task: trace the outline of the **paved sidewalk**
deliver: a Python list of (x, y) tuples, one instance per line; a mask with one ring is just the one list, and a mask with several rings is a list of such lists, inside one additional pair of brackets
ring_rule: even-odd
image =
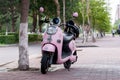
[(31, 67), (37, 68), (34, 70), (28, 71), (22, 72), (24, 71), (20, 71), (4, 72), (0, 73), (0, 80), (32, 80), (120, 80), (120, 57), (119, 59), (120, 54), (119, 54), (120, 52), (118, 48), (110, 48), (112, 49), (106, 48), (107, 49), (101, 48), (84, 48), (83, 51), (79, 51), (79, 55), (78, 62), (72, 65), (72, 66), (70, 70), (71, 71), (67, 71), (67, 70), (63, 68), (63, 65), (53, 65), (51, 69), (49, 69), (49, 72), (45, 75), (41, 74), (39, 70), (40, 64), (39, 64), (40, 59), (39, 57), (35, 59), (31, 60), (32, 61), (30, 65), (32, 65)]
[[(52, 66), (49, 70), (49, 72), (45, 75), (41, 74), (41, 72), (39, 70), (40, 66), (40, 62), (41, 58), (40, 55), (36, 58), (34, 58), (30, 59), (30, 67), (31, 67), (35, 68), (29, 71), (19, 71), (1, 72), (0, 75), (0, 80), (34, 80), (120, 80), (120, 50), (119, 43), (113, 40), (115, 39), (110, 37), (111, 38), (105, 38), (102, 40), (98, 41), (98, 43), (94, 43), (94, 45), (97, 45), (101, 47), (92, 47), (87, 48), (85, 47), (81, 48), (77, 51), (78, 53), (78, 61), (74, 64), (71, 67), (70, 71), (64, 69), (63, 65), (52, 65)], [(4, 66), (4, 68), (17, 67), (17, 61), (15, 64), (11, 64)], [(109, 39), (110, 43), (107, 47), (106, 43), (107, 44), (109, 43), (103, 42), (106, 41), (108, 42)], [(111, 47), (113, 42), (114, 45), (119, 45), (116, 47)], [(117, 38), (119, 42), (119, 40), (120, 38)], [(103, 41), (102, 43), (99, 42)], [(82, 51), (78, 51), (81, 50), (82, 48)]]

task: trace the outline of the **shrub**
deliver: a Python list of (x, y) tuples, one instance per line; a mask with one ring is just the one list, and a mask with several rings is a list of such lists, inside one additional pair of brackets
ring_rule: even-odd
[[(20, 42), (19, 41), (19, 34), (17, 33), (10, 33), (7, 35), (0, 35), (0, 43), (3, 44), (12, 44)], [(42, 41), (42, 35), (40, 34), (28, 34), (28, 42)]]
[(42, 35), (40, 34), (41, 35), (37, 34), (29, 34), (28, 37), (28, 41), (30, 42), (41, 41), (42, 39)]
[(18, 42), (19, 40), (19, 33), (17, 32), (9, 32), (8, 35), (14, 35), (15, 37), (15, 41)]
[(0, 43), (3, 44), (11, 44), (16, 43), (16, 37), (13, 35), (0, 35)]

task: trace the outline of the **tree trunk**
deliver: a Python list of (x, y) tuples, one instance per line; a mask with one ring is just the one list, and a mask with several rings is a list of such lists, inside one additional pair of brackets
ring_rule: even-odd
[[(63, 21), (64, 25), (66, 21), (65, 16), (65, 0), (63, 0)], [(65, 29), (65, 24), (64, 26)]]
[[(82, 43), (85, 43), (86, 41), (86, 37), (85, 24), (85, 18), (84, 13), (85, 15), (84, 10), (83, 8), (82, 10), (82, 14), (81, 12), (83, 21), (82, 24), (83, 34), (83, 38)], [(82, 4), (84, 4), (84, 0), (82, 0)]]
[(18, 65), (19, 63), (18, 68), (21, 70), (28, 70), (29, 69), (29, 65), (28, 50), (28, 36), (27, 32), (28, 28), (28, 22), (27, 17), (28, 19), (29, 4), (29, 0), (21, 0), (21, 18), (20, 22), (19, 37), (19, 58)]
[(55, 4), (57, 8), (56, 12), (57, 10), (57, 17), (60, 17), (60, 5), (58, 0), (54, 0)]
[(92, 42), (96, 42), (95, 35), (94, 29), (92, 32)]
[(2, 29), (2, 25), (0, 23), (0, 32)]
[[(33, 24), (32, 31), (33, 32), (35, 32), (37, 25), (37, 10), (35, 9), (33, 9), (32, 18), (33, 16), (33, 21), (32, 26)], [(36, 5), (37, 4), (37, 0), (33, 0), (33, 5)]]
[(11, 31), (14, 32), (15, 32), (15, 26), (14, 13), (14, 8), (12, 6), (11, 11), (12, 23), (12, 27)]
[(90, 25), (89, 12), (89, 0), (86, 0), (87, 7), (86, 8), (87, 21), (88, 24), (87, 25), (86, 30), (87, 34), (86, 38), (86, 42), (88, 42), (88, 39), (90, 31)]
[(35, 31), (37, 24), (37, 13), (34, 9), (33, 14), (33, 27), (32, 32), (36, 32)]
[(43, 22), (41, 20), (41, 16), (39, 14), (39, 32), (42, 32), (42, 26)]
[(94, 30), (95, 22), (95, 18), (93, 16), (93, 21), (94, 19), (93, 23), (92, 27), (93, 25), (93, 29), (91, 30), (92, 36), (92, 42), (96, 42), (95, 34)]
[(16, 21), (12, 20), (12, 30), (10, 31), (15, 32), (15, 22)]
[(15, 6), (11, 6), (10, 9), (11, 16), (12, 20), (12, 26), (11, 31), (14, 32), (15, 32), (15, 24), (17, 20), (18, 17), (16, 11), (16, 7)]

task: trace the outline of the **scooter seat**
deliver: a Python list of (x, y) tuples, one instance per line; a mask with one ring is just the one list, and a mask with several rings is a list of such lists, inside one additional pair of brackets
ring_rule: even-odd
[(69, 43), (74, 37), (74, 35), (66, 32), (64, 32), (63, 37), (63, 44)]

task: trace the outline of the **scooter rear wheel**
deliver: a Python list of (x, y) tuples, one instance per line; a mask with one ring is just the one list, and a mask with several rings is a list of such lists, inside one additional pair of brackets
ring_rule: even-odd
[(69, 60), (64, 63), (64, 68), (69, 70), (71, 66), (71, 61)]
[(49, 66), (49, 61), (50, 63), (49, 56), (47, 54), (45, 55), (43, 55), (41, 63), (41, 72), (42, 74), (46, 74), (48, 70)]

